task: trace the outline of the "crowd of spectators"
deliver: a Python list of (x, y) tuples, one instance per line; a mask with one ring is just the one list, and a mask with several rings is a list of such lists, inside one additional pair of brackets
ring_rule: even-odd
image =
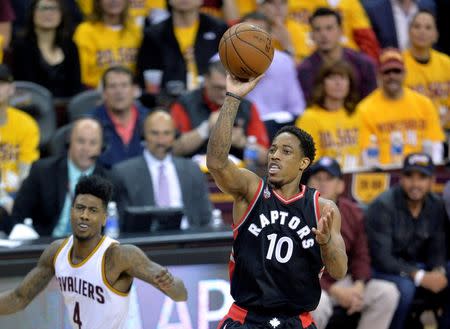
[[(9, 232), (14, 224), (31, 217), (38, 234), (60, 237), (70, 234), (69, 211), (75, 184), (82, 175), (99, 174), (109, 178), (114, 184), (122, 231), (136, 231), (125, 220), (128, 208), (141, 206), (182, 208), (184, 213), (180, 229), (210, 225), (213, 207), (208, 194), (207, 174), (201, 163), (210, 133), (225, 98), (226, 72), (217, 54), (220, 38), (229, 26), (241, 22), (254, 24), (271, 33), (275, 50), (273, 62), (254, 90), (241, 102), (233, 130), (231, 154), (244, 166), (248, 141), (256, 139), (257, 164), (264, 168), (268, 148), (277, 130), (286, 125), (294, 124), (310, 133), (316, 142), (318, 160), (311, 168), (307, 183), (338, 204), (342, 213), (342, 228), (350, 263), (348, 278), (336, 283), (325, 273), (322, 282), (322, 299), (315, 315), (319, 329), (332, 326), (338, 313), (359, 328), (402, 328), (408, 325), (415, 298), (438, 300), (444, 312), (439, 313), (442, 328), (448, 328), (448, 255), (440, 251), (448, 249), (450, 223), (441, 197), (430, 192), (435, 165), (446, 162), (450, 125), (450, 48), (447, 0), (151, 0), (1, 0), (0, 8), (0, 229)], [(342, 172), (391, 168), (404, 168), (399, 184), (377, 198), (364, 214), (359, 205), (343, 197)], [(53, 154), (49, 145), (39, 143), (39, 136), (49, 127), (43, 124), (46, 115), (35, 98), (42, 94), (46, 89), (54, 105), (52, 116), (60, 131), (66, 131), (61, 152)], [(77, 120), (70, 121), (65, 112), (73, 100), (96, 91), (96, 105), (83, 108)], [(450, 206), (450, 182), (443, 195)], [(392, 220), (402, 221), (401, 234)], [(406, 233), (409, 239), (398, 238)]]

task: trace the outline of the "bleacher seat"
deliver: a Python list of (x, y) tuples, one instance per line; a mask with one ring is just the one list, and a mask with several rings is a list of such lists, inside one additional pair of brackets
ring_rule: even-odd
[(101, 93), (97, 90), (88, 90), (80, 93), (76, 95), (70, 100), (68, 104), (67, 109), (68, 118), (69, 122), (73, 122), (75, 120), (88, 114), (94, 109), (100, 105), (102, 101), (102, 97)]
[(42, 151), (47, 145), (56, 129), (56, 116), (55, 114), (52, 95), (50, 91), (44, 87), (35, 83), (26, 81), (15, 81), (16, 90), (10, 101), (11, 106), (18, 108), (31, 115), (38, 123), (40, 131), (40, 142), (39, 146)]
[(72, 124), (68, 124), (61, 127), (59, 127), (53, 135), (48, 145), (48, 155), (51, 156), (55, 156), (64, 154), (66, 152), (68, 144), (70, 129), (71, 131)]

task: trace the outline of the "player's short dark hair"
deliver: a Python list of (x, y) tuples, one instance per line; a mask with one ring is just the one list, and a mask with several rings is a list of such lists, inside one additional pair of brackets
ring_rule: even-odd
[(336, 19), (338, 26), (342, 27), (342, 18), (340, 14), (336, 11), (332, 9), (325, 7), (320, 7), (316, 9), (310, 17), (309, 20), (310, 25), (312, 25), (314, 20), (318, 17), (329, 16), (334, 16)]
[(310, 159), (310, 163), (314, 162), (316, 151), (315, 144), (311, 135), (305, 131), (297, 127), (292, 125), (287, 125), (289, 126), (285, 126), (278, 130), (274, 138), (283, 133), (289, 133), (297, 137), (300, 142), (300, 149), (306, 157)]
[(81, 177), (77, 184), (75, 188), (75, 192), (74, 201), (78, 195), (82, 195), (87, 194), (92, 195), (102, 200), (105, 210), (107, 207), (107, 205), (111, 200), (113, 192), (113, 187), (112, 183), (108, 180), (100, 176), (96, 175), (85, 176)]

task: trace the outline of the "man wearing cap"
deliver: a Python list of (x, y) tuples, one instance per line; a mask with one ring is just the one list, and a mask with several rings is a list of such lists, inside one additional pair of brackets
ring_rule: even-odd
[[(325, 271), (321, 279), (322, 294), (319, 304), (313, 315), (318, 329), (325, 329), (332, 315), (334, 307), (338, 306), (346, 312), (348, 316), (360, 312), (361, 316), (358, 322), (357, 329), (388, 329), (399, 299), (399, 293), (395, 285), (391, 282), (371, 278), (370, 260), (362, 210), (357, 204), (342, 195), (345, 187), (340, 166), (335, 159), (328, 157), (323, 157), (310, 167), (307, 184), (320, 192), (322, 197), (332, 200), (337, 204), (341, 212), (341, 231), (346, 247), (348, 258), (348, 275), (343, 279), (336, 281)], [(350, 319), (345, 319), (346, 324)]]
[[(439, 163), (443, 158), (443, 148), (444, 134), (440, 124), (438, 115), (431, 100), (424, 96), (403, 86), (405, 75), (405, 69), (402, 55), (397, 49), (388, 48), (380, 56), (380, 61), (379, 71), (381, 86), (360, 102), (357, 108), (362, 120), (360, 134), (361, 149), (365, 154), (371, 145), (372, 135), (377, 138), (379, 150), (379, 162), (383, 165), (396, 163), (396, 158), (401, 158), (412, 152), (425, 152), (431, 155), (434, 162)], [(397, 147), (391, 147), (395, 135)]]
[[(0, 65), (0, 170), (1, 174), (0, 189), (9, 193), (13, 193), (17, 191), (23, 180), (28, 174), (32, 162), (39, 158), (39, 152), (38, 148), (39, 140), (39, 129), (37, 123), (31, 116), (24, 112), (9, 106), (9, 101), (15, 90), (13, 77), (9, 69), (6, 65)], [(8, 204), (8, 209), (12, 206)]]
[(374, 277), (390, 281), (396, 284), (400, 294), (400, 300), (392, 321), (391, 328), (409, 328), (407, 321), (411, 305), (416, 296), (426, 301), (425, 305), (444, 306), (444, 315), (448, 314), (449, 294), (447, 286), (448, 282), (446, 275), (446, 251), (444, 225), (447, 219), (443, 201), (439, 196), (431, 192), (434, 172), (434, 167), (431, 157), (424, 153), (412, 153), (405, 158), (399, 184), (392, 187), (387, 191), (381, 194), (368, 208), (366, 226), (374, 273)]

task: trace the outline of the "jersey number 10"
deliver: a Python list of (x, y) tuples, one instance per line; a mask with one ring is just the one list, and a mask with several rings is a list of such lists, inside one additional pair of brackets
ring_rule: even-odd
[[(293, 242), (291, 238), (284, 236), (277, 241), (277, 234), (274, 233), (267, 236), (268, 240), (270, 241), (268, 251), (265, 259), (271, 260), (275, 252), (275, 259), (280, 263), (287, 263), (292, 256), (293, 252)], [(287, 250), (284, 256), (281, 255), (282, 250), (285, 243), (287, 246)]]

